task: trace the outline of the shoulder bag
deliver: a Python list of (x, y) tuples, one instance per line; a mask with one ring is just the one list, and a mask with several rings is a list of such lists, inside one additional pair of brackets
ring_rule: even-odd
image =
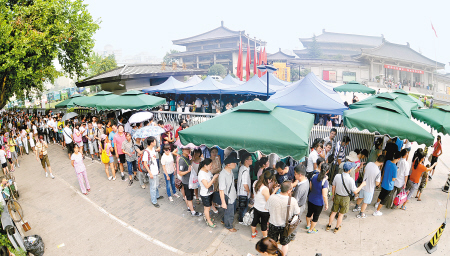
[(342, 172), (341, 177), (343, 184), (344, 188), (348, 194), (349, 198), (350, 196), (350, 201), (353, 201), (355, 197), (355, 194), (353, 192), (349, 192), (349, 191), (346, 186), (343, 178), (343, 174)]
[(290, 194), (289, 196), (287, 210), (286, 217), (286, 221), (284, 230), (283, 235), (285, 237), (287, 237), (293, 233), (297, 228), (297, 227), (300, 223), (301, 222), (300, 217), (298, 214), (294, 214), (290, 219), (289, 217), (291, 200), (292, 196)]
[[(219, 205), (222, 205), (222, 202), (220, 197), (220, 193), (221, 192), (217, 191), (213, 193), (213, 202)], [(228, 196), (231, 190), (233, 183), (230, 183), (229, 189), (227, 194), (224, 193), (224, 197), (226, 204), (228, 204), (229, 198)], [(234, 180), (234, 176), (233, 174), (232, 181), (233, 182)]]
[[(249, 197), (240, 195), (238, 197), (238, 207), (241, 208), (245, 208), (247, 206), (248, 200), (247, 202), (248, 198)], [(246, 170), (242, 172), (239, 188), (239, 192), (240, 192), (242, 183), (243, 176), (246, 171)]]

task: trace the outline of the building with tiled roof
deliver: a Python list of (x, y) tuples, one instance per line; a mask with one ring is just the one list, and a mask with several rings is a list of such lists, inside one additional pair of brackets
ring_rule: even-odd
[(242, 38), (243, 51), (244, 59), (243, 64), (245, 67), (245, 58), (247, 50), (247, 44), (249, 44), (253, 59), (253, 54), (255, 47), (265, 46), (266, 42), (252, 38), (245, 34), (245, 31), (235, 31), (225, 27), (222, 20), (221, 26), (201, 34), (183, 39), (173, 40), (173, 44), (186, 47), (186, 51), (171, 54), (170, 56), (179, 60), (179, 63), (183, 63), (188, 67), (200, 69), (206, 69), (215, 64), (222, 64), (231, 72), (236, 73), (239, 48), (239, 38)]

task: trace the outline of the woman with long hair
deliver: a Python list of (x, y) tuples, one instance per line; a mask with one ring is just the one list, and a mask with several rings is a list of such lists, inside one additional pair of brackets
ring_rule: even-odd
[(307, 234), (314, 234), (318, 232), (315, 227), (325, 204), (325, 210), (329, 209), (328, 208), (328, 200), (327, 196), (328, 192), (328, 185), (327, 174), (329, 170), (329, 165), (324, 163), (320, 165), (320, 172), (313, 176), (310, 182), (310, 193), (308, 197), (308, 211), (306, 217), (306, 229), (308, 229)]
[(257, 168), (258, 170), (257, 175), (257, 179), (259, 179), (265, 169), (269, 167), (270, 163), (268, 157), (262, 157), (258, 160), (257, 164)]
[[(432, 157), (430, 164), (430, 165), (434, 165), (432, 164), (437, 163), (439, 156), (443, 155), (442, 154), (442, 150), (441, 137), (439, 134), (435, 143), (433, 146), (433, 150)], [(432, 176), (434, 176), (435, 167), (433, 167), (431, 172), (429, 174), (428, 179), (431, 180), (432, 180)]]
[[(109, 161), (108, 163), (104, 163), (105, 167), (105, 173), (107, 174), (108, 180), (114, 180), (116, 179), (116, 175), (115, 170), (113, 165), (114, 161), (112, 153), (113, 151), (113, 149), (110, 142), (108, 137), (106, 134), (102, 134), (101, 137), (101, 143), (99, 143), (99, 150), (101, 155), (104, 149), (109, 159)], [(110, 166), (113, 176), (110, 176), (108, 168), (108, 164)]]
[[(200, 148), (196, 148), (193, 150), (191, 163), (192, 167), (192, 169), (198, 176), (199, 172), (200, 168), (199, 169), (200, 162), (204, 160), (204, 159), (202, 156), (202, 152)], [(197, 204), (200, 204), (200, 199), (198, 193), (198, 188), (196, 189), (194, 189), (195, 197)]]
[[(257, 234), (256, 226), (258, 223), (261, 225), (261, 229), (263, 237), (267, 237), (268, 233), (267, 228), (267, 224), (270, 216), (268, 210), (265, 209), (265, 205), (271, 194), (269, 190), (269, 185), (274, 179), (274, 175), (273, 171), (266, 170), (253, 185), (254, 201), (254, 217), (251, 226), (252, 233), (251, 237), (255, 238)], [(273, 194), (277, 193), (279, 186), (271, 193)]]
[(200, 184), (200, 194), (202, 202), (204, 206), (204, 219), (207, 225), (212, 228), (215, 228), (216, 226), (212, 221), (209, 213), (211, 209), (215, 213), (219, 213), (212, 203), (214, 188), (214, 182), (218, 179), (219, 175), (218, 173), (213, 175), (210, 171), (212, 167), (212, 160), (208, 158), (200, 162), (199, 167), (198, 176), (198, 180)]
[(426, 157), (426, 155), (422, 153), (416, 151), (415, 155), (414, 153), (415, 159), (413, 162), (412, 170), (406, 188), (406, 192), (408, 193), (407, 200), (405, 201), (401, 207), (401, 209), (406, 210), (406, 204), (413, 195), (415, 195), (418, 189), (421, 177), (424, 172), (429, 172), (437, 165), (436, 161), (431, 167), (427, 168), (423, 163)]
[(261, 255), (266, 256), (284, 256), (284, 253), (278, 248), (277, 243), (272, 238), (266, 237), (264, 238), (263, 238), (259, 241), (256, 244), (255, 248)]

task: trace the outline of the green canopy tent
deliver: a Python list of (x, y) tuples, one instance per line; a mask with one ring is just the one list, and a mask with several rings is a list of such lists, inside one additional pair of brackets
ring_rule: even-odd
[(444, 106), (439, 108), (425, 109), (412, 110), (412, 116), (416, 119), (421, 121), (429, 125), (436, 130), (441, 133), (446, 134), (450, 134), (450, 106)]
[(86, 97), (82, 96), (84, 95), (79, 94), (75, 94), (73, 95), (67, 99), (55, 105), (55, 108), (71, 108), (75, 106), (76, 104), (74, 103), (81, 100)]
[(353, 109), (344, 111), (344, 124), (347, 128), (351, 128), (355, 127), (360, 130), (368, 129), (371, 133), (377, 131), (381, 134), (387, 134), (392, 137), (398, 137), (401, 139), (407, 139), (410, 141), (415, 141), (419, 144), (425, 144), (429, 146), (433, 144), (434, 138), (430, 133), (425, 130), (413, 121), (404, 115), (403, 111), (394, 104), (389, 102), (375, 104), (375, 106), (357, 109)]
[(106, 101), (102, 103), (97, 104), (96, 108), (99, 110), (108, 110), (129, 109), (140, 110), (151, 109), (166, 103), (166, 99), (150, 95), (147, 95), (141, 91), (134, 90), (130, 90), (111, 100)]
[(355, 81), (351, 81), (350, 83), (344, 84), (340, 86), (335, 87), (334, 90), (337, 92), (351, 92), (356, 93), (375, 94), (376, 92), (376, 90), (372, 89), (361, 84)]
[(275, 153), (282, 158), (288, 156), (299, 159), (308, 154), (309, 148), (308, 142), (314, 119), (312, 114), (287, 109), (279, 107), (275, 104), (256, 100), (241, 105), (211, 119), (199, 124), (186, 129), (179, 132), (181, 143), (185, 145), (192, 143), (195, 145), (218, 146), (221, 148), (231, 147), (236, 150), (245, 149), (250, 152), (260, 151), (265, 154)]
[(374, 95), (367, 98), (361, 101), (354, 103), (349, 106), (350, 109), (356, 109), (370, 107), (379, 103), (389, 102), (390, 103), (396, 106), (400, 111), (401, 109), (401, 114), (402, 114), (409, 118), (411, 117), (411, 110), (417, 108), (417, 104), (412, 102), (406, 101), (405, 101), (398, 96), (398, 95), (390, 93), (379, 93), (381, 94)]
[(410, 95), (405, 91), (401, 89), (396, 89), (398, 90), (394, 90), (392, 93), (398, 96), (398, 98), (399, 98), (405, 101), (412, 102), (416, 103), (419, 108), (425, 107), (424, 106), (423, 102), (422, 102), (418, 99)]
[(113, 92), (105, 91), (103, 90), (92, 96), (88, 97), (84, 97), (75, 103), (77, 106), (89, 108), (94, 108), (98, 104), (110, 101), (115, 98), (120, 96), (111, 93)]

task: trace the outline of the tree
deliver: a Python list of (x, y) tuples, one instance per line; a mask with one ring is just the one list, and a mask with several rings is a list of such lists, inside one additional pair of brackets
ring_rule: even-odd
[(219, 64), (214, 64), (216, 65), (212, 65), (209, 69), (207, 75), (212, 76), (221, 76), (222, 78), (226, 76), (227, 72), (225, 67), (223, 65)]
[[(99, 28), (98, 21), (93, 21), (92, 17), (87, 10), (87, 6), (80, 0), (0, 0), (0, 108), (4, 107), (11, 96), (30, 98), (33, 93), (43, 91), (45, 81), (50, 82), (62, 75), (66, 75), (72, 78), (86, 75), (86, 64), (89, 60), (94, 43), (93, 35)], [(52, 61), (58, 61), (63, 70), (57, 70)]]
[[(88, 64), (88, 76), (94, 76), (107, 71), (117, 68), (117, 63), (114, 55), (110, 55), (106, 57), (102, 57), (102, 56), (94, 52), (93, 52), (90, 57), (90, 61)], [(90, 87), (91, 91), (92, 92), (96, 92), (101, 89), (101, 85), (94, 85)]]
[(169, 56), (170, 54), (179, 53), (179, 51), (177, 50), (172, 49), (168, 52), (167, 52), (163, 59), (163, 62), (167, 64), (165, 65), (172, 65), (173, 62), (177, 62), (177, 59), (175, 58), (173, 58)]
[(301, 70), (300, 75), (301, 77), (305, 77), (307, 75), (312, 71), (309, 69), (304, 68), (304, 69)]
[(299, 80), (299, 72), (298, 68), (291, 68), (290, 73), (290, 81), (295, 81)]
[(315, 35), (314, 33), (312, 41), (309, 48), (308, 49), (309, 56), (312, 58), (320, 58), (322, 54), (321, 51), (321, 50), (317, 42), (317, 40)]

